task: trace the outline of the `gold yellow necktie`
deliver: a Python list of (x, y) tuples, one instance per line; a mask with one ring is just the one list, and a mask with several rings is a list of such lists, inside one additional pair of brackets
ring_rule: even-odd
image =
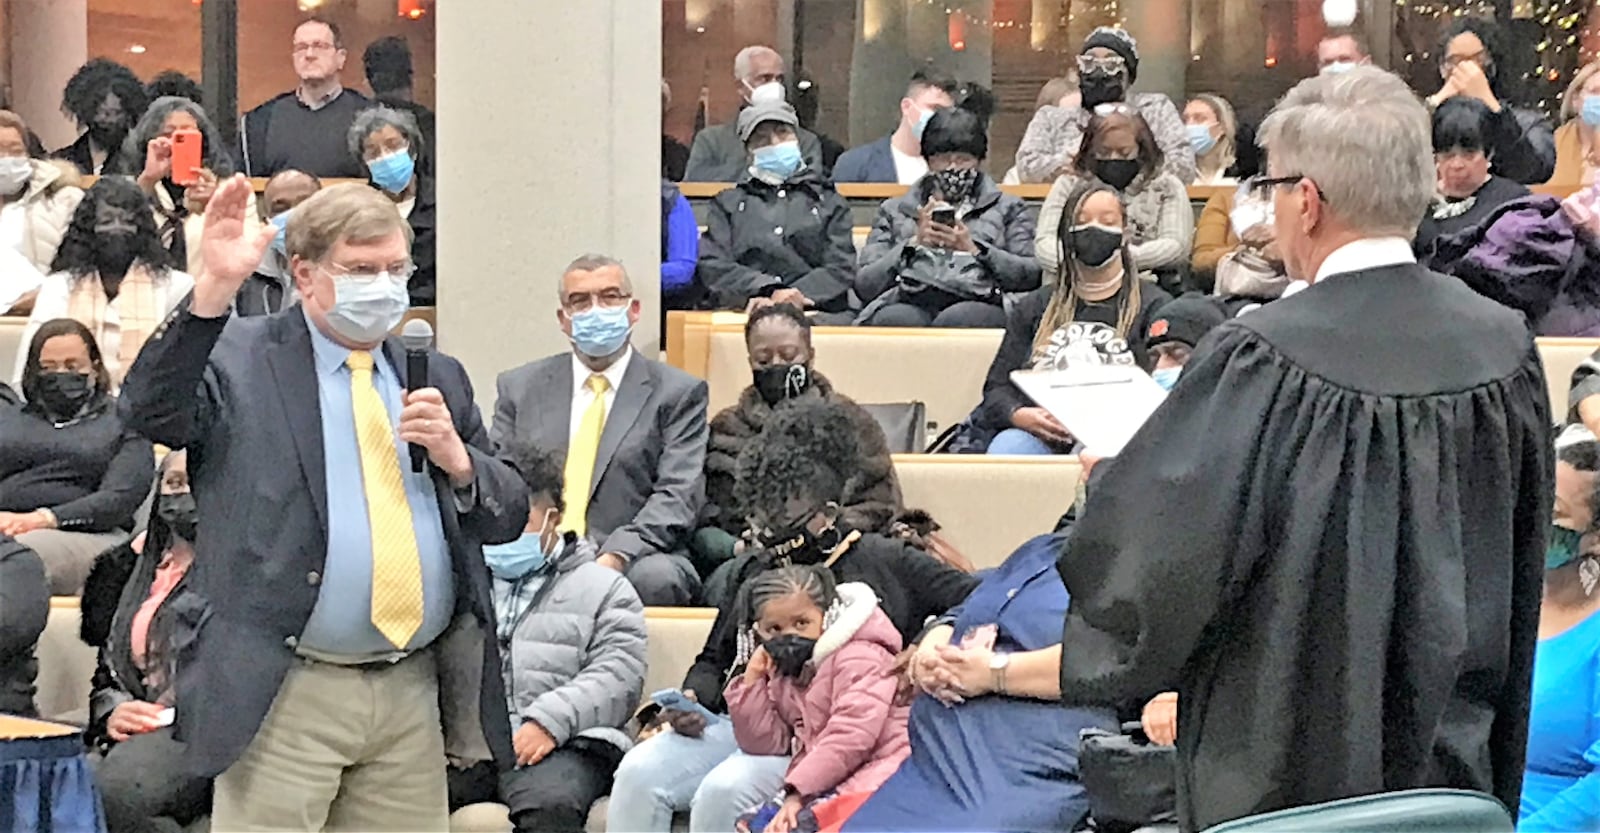
[(581, 536), (587, 531), (586, 515), (600, 442), (606, 417), (605, 396), (610, 389), (609, 381), (602, 374), (592, 374), (585, 384), (593, 394), (593, 399), (586, 409), (569, 446), (564, 472), (564, 495), (566, 507), (561, 528), (563, 532), (570, 530)]
[(423, 596), (420, 558), (411, 511), (402, 478), (390, 416), (373, 379), (374, 358), (368, 351), (353, 351), (345, 361), (351, 372), (351, 388), (354, 419), (361, 456), (361, 467), (369, 522), (372, 557), (371, 622), (397, 648), (405, 648), (422, 624)]

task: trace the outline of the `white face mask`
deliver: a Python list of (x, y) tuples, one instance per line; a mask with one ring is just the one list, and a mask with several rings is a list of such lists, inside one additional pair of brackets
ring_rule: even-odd
[(768, 103), (783, 103), (786, 98), (786, 91), (784, 85), (778, 81), (771, 81), (752, 88), (747, 82), (743, 82), (749, 93), (749, 102), (753, 105)]
[(0, 157), (0, 193), (11, 194), (21, 190), (31, 179), (33, 170), (30, 160), (26, 157)]

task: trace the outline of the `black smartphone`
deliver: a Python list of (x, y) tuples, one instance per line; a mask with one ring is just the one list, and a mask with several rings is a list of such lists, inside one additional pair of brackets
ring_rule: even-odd
[(954, 207), (947, 205), (941, 204), (935, 206), (930, 214), (932, 222), (952, 228), (957, 225), (956, 211)]

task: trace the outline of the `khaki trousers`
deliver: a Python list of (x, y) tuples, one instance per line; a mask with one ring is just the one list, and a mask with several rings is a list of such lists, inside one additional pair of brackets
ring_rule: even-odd
[(394, 665), (368, 670), (297, 659), (286, 677), (260, 729), (239, 760), (215, 780), (212, 829), (221, 833), (252, 831), (444, 831), (448, 829), (447, 793), (435, 661), (431, 651), (423, 650)]

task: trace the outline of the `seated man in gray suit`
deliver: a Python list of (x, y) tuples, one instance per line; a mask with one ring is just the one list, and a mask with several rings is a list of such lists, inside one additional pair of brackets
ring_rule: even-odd
[(642, 312), (622, 264), (606, 256), (584, 255), (568, 266), (561, 279), (558, 321), (573, 344), (573, 352), (540, 359), (499, 375), (492, 436), (500, 448), (516, 441), (565, 452), (564, 486), (567, 508), (561, 528), (591, 539), (601, 554), (597, 562), (627, 574), (645, 605), (688, 606), (698, 602), (701, 582), (685, 553), (705, 497), (703, 475), (708, 436), (706, 382), (633, 351), (627, 338)]

